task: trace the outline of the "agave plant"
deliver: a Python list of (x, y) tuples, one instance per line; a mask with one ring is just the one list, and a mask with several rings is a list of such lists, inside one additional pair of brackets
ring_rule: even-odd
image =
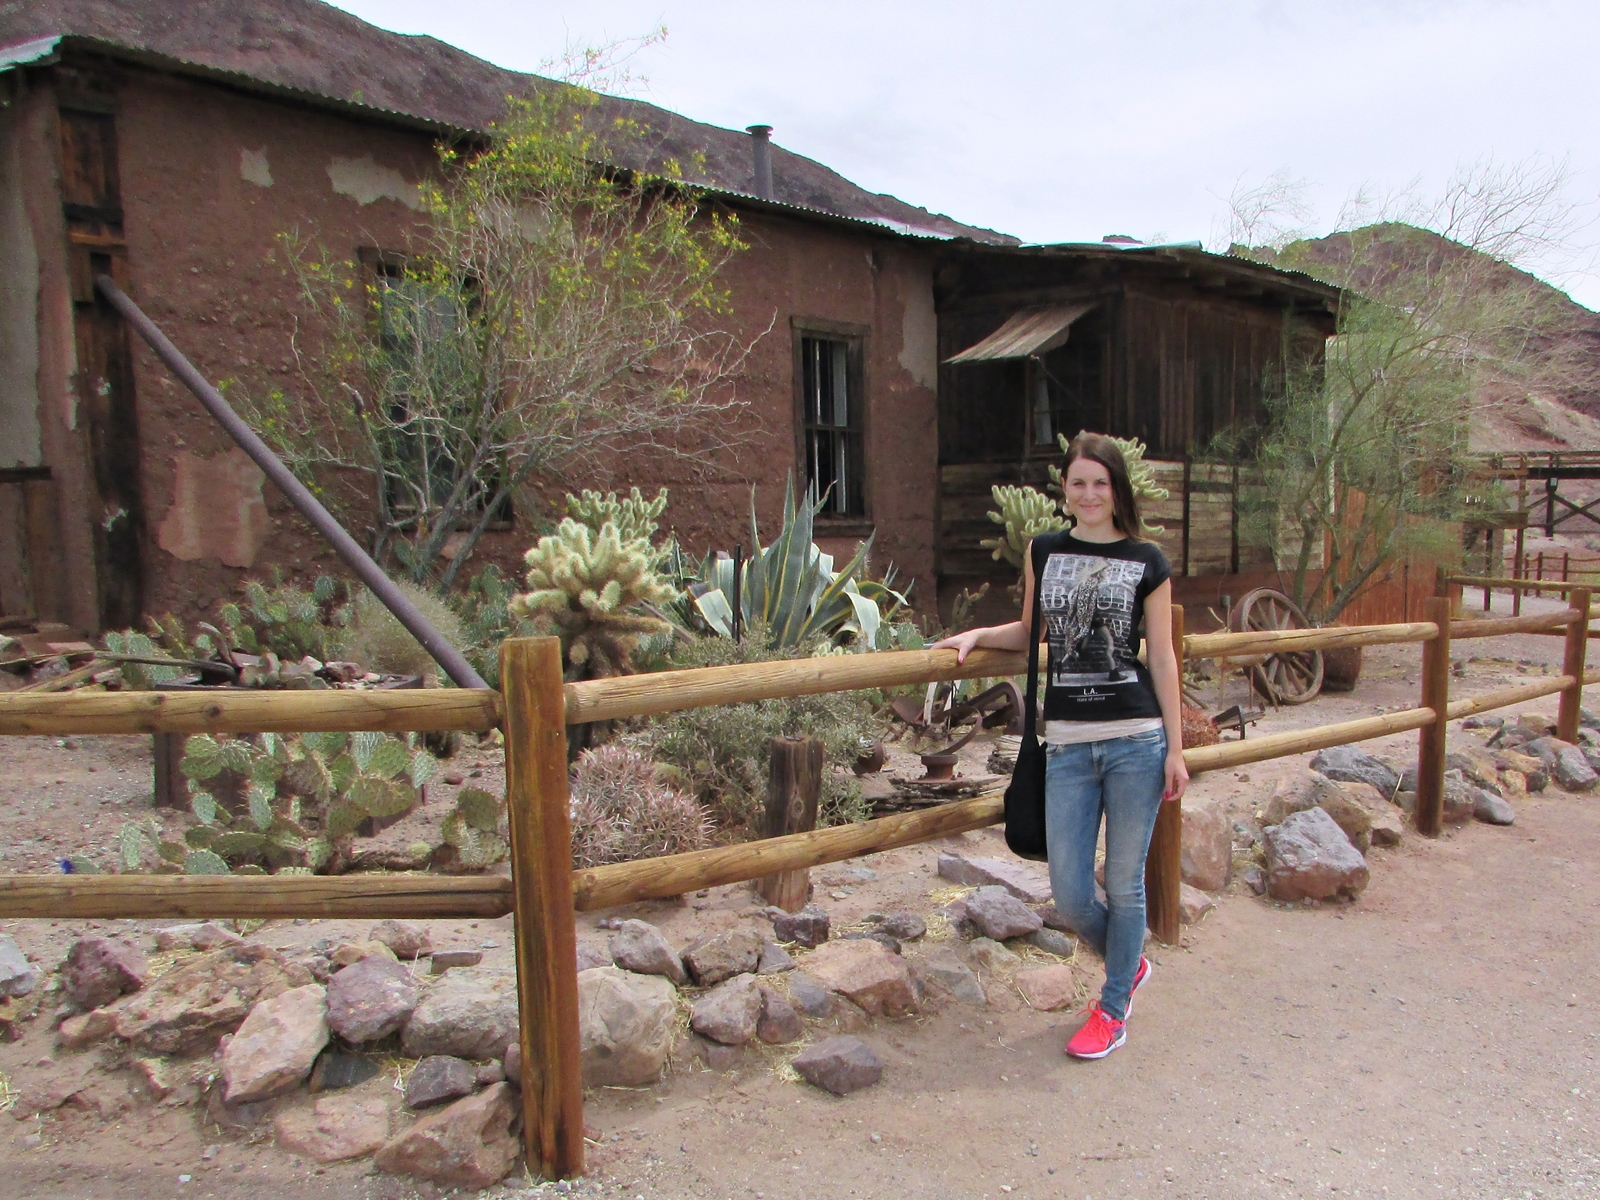
[[(822, 506), (813, 488), (797, 506), (791, 477), (786, 486), (783, 528), (773, 544), (757, 550), (743, 566), (739, 595), (742, 622), (767, 628), (773, 648), (789, 648), (814, 639), (853, 635), (853, 644), (863, 649), (876, 649), (885, 619), (907, 603), (906, 595), (892, 589), (893, 571), (883, 582), (863, 578), (873, 539), (868, 538), (842, 570), (834, 570), (834, 558), (812, 542), (814, 517)], [(707, 555), (696, 580), (687, 590), (687, 598), (699, 620), (718, 635), (732, 636), (734, 563), (726, 557)], [(752, 545), (761, 546), (752, 491), (751, 516)]]

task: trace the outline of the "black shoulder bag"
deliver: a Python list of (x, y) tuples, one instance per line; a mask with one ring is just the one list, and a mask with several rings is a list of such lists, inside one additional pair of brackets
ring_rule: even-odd
[(1046, 821), (1046, 753), (1036, 734), (1038, 706), (1038, 651), (1041, 611), (1040, 573), (1034, 563), (1034, 595), (1028, 628), (1028, 668), (1023, 733), (1010, 783), (1004, 795), (1005, 834), (1008, 847), (1021, 858), (1047, 862)]

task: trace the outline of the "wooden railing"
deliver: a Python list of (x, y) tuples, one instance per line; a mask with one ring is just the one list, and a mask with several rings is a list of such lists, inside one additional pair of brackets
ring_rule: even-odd
[[(1021, 673), (1023, 654), (979, 649), (960, 665), (951, 651), (878, 653), (679, 671), (564, 684), (556, 639), (509, 639), (500, 651), (504, 693), (462, 690), (54, 694), (0, 695), (0, 735), (357, 730), (504, 730), (512, 875), (511, 879), (425, 875), (263, 876), (0, 876), (0, 917), (433, 918), (515, 916), (526, 1159), (530, 1168), (552, 1178), (583, 1174), (584, 1156), (574, 914), (848, 859), (1001, 823), (1004, 809), (998, 794), (850, 825), (693, 852), (573, 871), (565, 729), (573, 724), (798, 695)], [(1442, 829), (1445, 721), (1560, 692), (1559, 735), (1575, 739), (1582, 686), (1600, 679), (1584, 669), (1589, 595), (1573, 588), (1569, 610), (1536, 616), (1451, 622), (1446, 599), (1430, 599), (1427, 622), (1184, 637), (1183, 610), (1175, 605), (1173, 635), (1180, 657), (1239, 658), (1277, 651), (1413, 643), (1425, 646), (1421, 704), (1410, 710), (1184, 751), (1192, 775), (1418, 729), (1420, 733), (1416, 829), (1430, 837)], [(1547, 630), (1566, 633), (1563, 674), (1468, 700), (1449, 702), (1449, 647), (1453, 640)], [(1164, 804), (1147, 863), (1150, 926), (1163, 941), (1177, 941), (1181, 805)]]

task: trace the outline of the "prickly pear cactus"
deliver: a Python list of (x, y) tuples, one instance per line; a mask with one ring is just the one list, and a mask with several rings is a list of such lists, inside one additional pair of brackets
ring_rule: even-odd
[(454, 849), (457, 866), (481, 870), (505, 859), (509, 852), (508, 844), (498, 831), (504, 806), (502, 801), (485, 790), (465, 787), (458, 794), (455, 809), (442, 821), (441, 832), (447, 845)]

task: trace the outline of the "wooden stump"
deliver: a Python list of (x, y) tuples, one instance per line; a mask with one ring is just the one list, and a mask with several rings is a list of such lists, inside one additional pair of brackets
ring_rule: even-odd
[[(1159, 940), (1168, 945), (1178, 945), (1181, 936), (1179, 917), (1179, 894), (1181, 879), (1181, 846), (1182, 814), (1181, 801), (1163, 801), (1160, 805), (1145, 863), (1147, 926)], [(1172, 605), (1172, 635), (1175, 648), (1180, 689), (1184, 665), (1184, 611), (1182, 605)]]
[(188, 810), (190, 797), (187, 781), (181, 770), (188, 735), (175, 733), (155, 733), (153, 738), (154, 781), (153, 798), (155, 807)]
[[(824, 744), (819, 738), (777, 738), (770, 743), (770, 764), (766, 813), (766, 836), (773, 837), (815, 830), (824, 760)], [(798, 911), (808, 902), (810, 890), (809, 870), (803, 868), (764, 876), (758, 881), (757, 889), (766, 902), (790, 912)]]

